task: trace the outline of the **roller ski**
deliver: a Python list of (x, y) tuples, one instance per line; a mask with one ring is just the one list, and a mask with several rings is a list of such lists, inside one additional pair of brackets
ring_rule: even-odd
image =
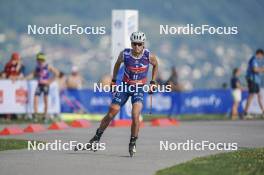
[(129, 151), (130, 157), (134, 157), (136, 152), (136, 141), (137, 137), (131, 137), (129, 145)]
[(98, 129), (96, 132), (96, 135), (95, 135), (82, 149), (80, 145), (76, 145), (74, 149), (74, 151), (76, 151), (87, 150), (96, 152), (99, 148), (99, 143), (102, 133), (102, 131), (101, 133)]

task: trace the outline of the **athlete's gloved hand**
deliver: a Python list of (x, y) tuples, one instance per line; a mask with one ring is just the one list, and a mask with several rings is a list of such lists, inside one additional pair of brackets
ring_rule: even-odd
[(116, 79), (112, 79), (110, 86), (111, 86), (111, 92), (114, 93), (115, 92), (116, 84)]
[(154, 94), (153, 93), (156, 89), (157, 88), (156, 83), (156, 82), (152, 80), (151, 82), (150, 80), (150, 89), (148, 93), (150, 94)]

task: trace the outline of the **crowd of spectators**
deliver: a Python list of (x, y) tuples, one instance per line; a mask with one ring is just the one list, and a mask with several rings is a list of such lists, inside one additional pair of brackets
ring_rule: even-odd
[[(9, 60), (5, 65), (3, 70), (0, 73), (0, 79), (9, 79), (13, 81), (20, 80), (24, 80), (26, 76), (25, 71), (25, 66), (19, 53), (15, 52), (13, 52)], [(59, 76), (57, 79), (57, 82), (59, 86), (60, 90), (69, 89), (81, 89), (83, 88), (84, 80), (79, 71), (77, 66), (73, 66), (69, 75), (65, 75), (65, 73), (60, 71)]]

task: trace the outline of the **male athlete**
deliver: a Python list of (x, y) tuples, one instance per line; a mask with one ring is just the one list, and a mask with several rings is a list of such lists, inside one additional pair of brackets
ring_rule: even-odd
[[(44, 53), (38, 53), (36, 57), (37, 63), (36, 69), (30, 74), (25, 78), (30, 79), (31, 79), (35, 77), (37, 78), (38, 84), (35, 92), (34, 99), (34, 113), (37, 114), (38, 114), (38, 103), (39, 97), (43, 92), (44, 98), (44, 111), (45, 121), (49, 120), (48, 119), (47, 117), (48, 107), (48, 100), (49, 90), (49, 86), (55, 79), (55, 78), (59, 76), (59, 71), (52, 66), (46, 63), (46, 55), (45, 57)], [(51, 73), (53, 73), (53, 77), (52, 78)]]
[[(117, 76), (121, 63), (124, 63), (124, 73), (123, 77), (122, 82), (124, 86), (130, 86), (135, 87), (136, 84), (140, 87), (147, 83), (147, 76), (149, 65), (150, 63), (153, 67), (152, 72), (152, 78), (150, 82), (150, 88), (151, 94), (155, 87), (156, 82), (155, 82), (158, 70), (158, 65), (157, 61), (156, 56), (151, 54), (145, 47), (144, 42), (145, 44), (146, 37), (143, 32), (133, 32), (130, 37), (131, 45), (132, 49), (125, 48), (119, 55), (114, 67), (112, 83), (111, 82), (112, 87), (116, 84), (116, 80)], [(100, 126), (97, 130), (95, 135), (89, 142), (90, 146), (95, 143), (98, 143), (104, 131), (108, 126), (111, 121), (119, 111), (121, 107), (125, 104), (131, 95), (132, 109), (132, 119), (131, 134), (129, 146), (129, 152), (131, 157), (135, 154), (136, 150), (136, 141), (138, 137), (139, 127), (140, 123), (139, 119), (143, 105), (143, 94), (144, 96), (143, 88), (139, 88), (137, 92), (130, 92), (136, 89), (132, 88), (127, 92), (121, 92), (117, 91), (114, 95), (113, 99), (108, 112), (101, 122)]]
[(244, 111), (244, 117), (248, 118), (252, 118), (248, 115), (248, 112), (250, 105), (251, 104), (255, 94), (256, 94), (258, 99), (258, 103), (262, 111), (262, 118), (264, 114), (264, 108), (262, 100), (262, 96), (260, 90), (261, 78), (260, 73), (264, 73), (264, 67), (259, 64), (259, 60), (263, 59), (264, 57), (264, 52), (262, 49), (258, 49), (255, 55), (251, 57), (251, 58), (248, 63), (247, 73), (246, 77), (247, 79), (249, 95), (248, 96), (246, 105)]

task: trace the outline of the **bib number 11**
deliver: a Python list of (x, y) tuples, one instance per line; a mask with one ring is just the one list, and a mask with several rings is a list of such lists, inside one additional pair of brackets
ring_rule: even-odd
[(137, 80), (138, 79), (138, 75), (136, 74), (134, 74), (133, 77), (134, 80)]

